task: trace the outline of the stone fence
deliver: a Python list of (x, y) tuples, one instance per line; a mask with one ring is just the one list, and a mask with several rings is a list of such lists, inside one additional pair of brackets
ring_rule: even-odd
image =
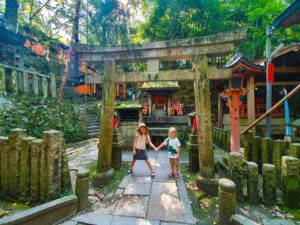
[(258, 136), (254, 136), (252, 131), (248, 131), (243, 137), (244, 155), (244, 159), (248, 161), (252, 161), (258, 163), (259, 172), (262, 173), (262, 165), (266, 163), (270, 163), (275, 165), (277, 174), (280, 175), (281, 168), (282, 162), (282, 156), (292, 156), (300, 159), (300, 143), (289, 143), (283, 140), (277, 139), (279, 140), (274, 140), (270, 138), (262, 138)]
[(48, 97), (47, 96), (56, 97), (56, 83), (55, 74), (53, 73), (49, 76), (50, 75), (41, 74), (33, 71), (27, 70), (22, 69), (3, 64), (0, 64), (0, 95), (8, 93), (19, 94), (23, 94), (38, 95)]
[(0, 137), (0, 192), (2, 197), (13, 199), (13, 200), (23, 202), (40, 203), (59, 198), (64, 191), (71, 191), (71, 182), (66, 153), (63, 142), (62, 133), (56, 130), (44, 131), (42, 139), (38, 139), (26, 136), (26, 130), (22, 129), (15, 129), (10, 132), (8, 137)]
[(228, 152), (230, 152), (230, 130), (228, 129), (223, 129), (214, 127), (213, 130), (212, 136), (214, 145), (215, 145), (224, 150)]
[[(246, 161), (241, 153), (235, 152), (229, 154), (229, 158), (226, 159), (227, 171), (226, 176), (236, 184), (236, 195), (238, 200), (242, 201), (245, 197), (251, 203), (258, 203), (262, 201), (266, 204), (272, 205), (277, 203), (277, 193), (281, 193), (281, 199), (287, 205), (293, 207), (300, 207), (300, 178), (299, 174), (300, 170), (300, 160), (293, 156), (281, 156), (280, 161), (280, 170), (275, 165), (270, 163), (263, 163), (262, 168), (262, 176), (259, 172), (259, 167), (256, 162)], [(261, 178), (262, 182), (258, 182)], [(247, 193), (244, 193), (245, 189)], [(281, 192), (277, 191), (281, 189)]]

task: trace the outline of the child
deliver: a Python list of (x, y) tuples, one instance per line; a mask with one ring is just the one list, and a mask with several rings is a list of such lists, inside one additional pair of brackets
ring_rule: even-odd
[(154, 176), (154, 171), (150, 161), (149, 160), (146, 151), (146, 144), (147, 144), (151, 145), (149, 146), (156, 150), (156, 148), (151, 141), (149, 134), (148, 129), (144, 123), (140, 123), (137, 129), (137, 134), (136, 134), (133, 146), (133, 159), (130, 166), (130, 171), (129, 169), (128, 174), (131, 174), (136, 161), (137, 160), (145, 160), (151, 172), (151, 178), (154, 179), (155, 175)]
[(169, 177), (170, 178), (174, 177), (174, 166), (175, 168), (175, 178), (178, 179), (179, 175), (179, 165), (180, 153), (180, 149), (181, 145), (179, 140), (177, 138), (177, 132), (175, 128), (173, 127), (171, 127), (168, 132), (168, 138), (156, 149), (158, 150), (161, 148), (165, 146), (167, 146), (168, 152), (168, 156), (170, 160), (170, 164), (171, 170)]

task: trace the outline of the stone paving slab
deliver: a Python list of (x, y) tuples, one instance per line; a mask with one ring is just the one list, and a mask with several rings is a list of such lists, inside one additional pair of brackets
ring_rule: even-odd
[(189, 225), (185, 223), (181, 223), (167, 222), (161, 222), (161, 224), (159, 225)]
[(190, 224), (195, 224), (196, 222), (196, 221), (192, 213), (192, 211), (190, 201), (188, 195), (183, 178), (181, 172), (179, 178), (177, 181), (178, 190), (180, 199), (181, 199), (182, 204), (183, 216), (184, 222)]
[(121, 182), (118, 187), (124, 189), (125, 189), (127, 185), (130, 180), (130, 175), (126, 175)]
[(294, 225), (296, 224), (292, 221), (290, 221), (286, 219), (279, 219), (275, 218), (277, 219), (264, 219), (262, 220), (263, 224), (264, 225)]
[(150, 199), (149, 207), (148, 211), (147, 218), (165, 221), (180, 222), (184, 222), (183, 217), (181, 202), (179, 198), (178, 191), (176, 184), (177, 183), (169, 182), (153, 182)]
[(68, 221), (61, 223), (57, 224), (60, 225), (76, 225), (79, 223), (77, 221), (69, 220)]
[(151, 178), (149, 176), (145, 177), (143, 177), (131, 176), (128, 184), (125, 189), (124, 194), (125, 195), (150, 195), (151, 188), (152, 182)]
[(160, 225), (160, 221), (154, 220), (143, 219), (141, 218), (129, 217), (119, 216), (115, 216), (111, 225)]
[(149, 201), (149, 196), (135, 196), (129, 195), (131, 196), (125, 195), (124, 195), (122, 199), (120, 201), (113, 214), (115, 215), (119, 215), (133, 217), (138, 217), (145, 218), (148, 207)]
[(73, 221), (77, 221), (78, 222), (87, 224), (92, 225), (111, 225), (113, 219), (113, 215), (101, 214), (89, 213), (88, 213), (72, 218)]

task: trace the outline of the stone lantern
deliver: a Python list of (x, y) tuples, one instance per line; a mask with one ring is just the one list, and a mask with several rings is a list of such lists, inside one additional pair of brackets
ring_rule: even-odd
[(229, 80), (225, 80), (224, 85), (224, 92), (220, 94), (226, 102), (226, 106), (229, 108), (230, 114), (230, 152), (240, 152), (240, 133), (239, 129), (240, 123), (240, 112), (239, 108), (242, 103), (242, 99), (247, 93), (245, 86), (245, 84), (249, 78), (253, 76), (259, 72), (263, 70), (263, 68), (259, 66), (253, 64), (248, 61), (244, 58), (242, 54), (238, 54), (228, 62), (225, 66), (225, 68), (232, 68), (232, 76)]

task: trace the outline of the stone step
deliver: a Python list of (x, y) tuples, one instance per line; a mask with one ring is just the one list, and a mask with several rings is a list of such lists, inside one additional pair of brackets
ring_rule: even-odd
[(88, 123), (87, 125), (87, 129), (89, 127), (95, 127), (99, 126), (98, 123)]
[(92, 130), (87, 130), (89, 134), (92, 133), (99, 133), (99, 129), (90, 129)]
[(97, 133), (88, 133), (88, 136), (91, 137), (98, 137), (99, 136), (99, 132), (95, 132)]
[(95, 128), (99, 129), (99, 126), (98, 125), (94, 125), (92, 126), (88, 126), (87, 129), (95, 129)]

